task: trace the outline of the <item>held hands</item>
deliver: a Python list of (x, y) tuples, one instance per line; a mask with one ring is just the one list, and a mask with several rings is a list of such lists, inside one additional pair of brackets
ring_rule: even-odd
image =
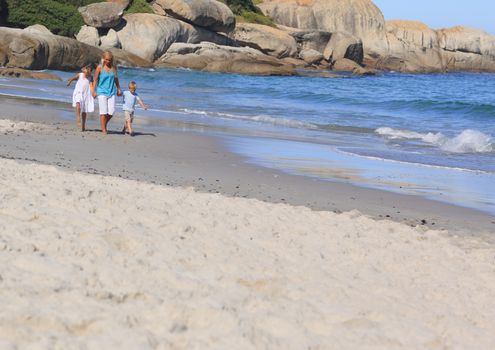
[(122, 96), (123, 95), (121, 90), (119, 87), (117, 90), (117, 96)]

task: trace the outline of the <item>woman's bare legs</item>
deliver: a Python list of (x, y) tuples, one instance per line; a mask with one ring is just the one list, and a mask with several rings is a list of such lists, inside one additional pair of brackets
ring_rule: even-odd
[(100, 115), (100, 121), (102, 132), (103, 134), (107, 134), (107, 130), (106, 126), (107, 128), (106, 115), (104, 114), (102, 115)]

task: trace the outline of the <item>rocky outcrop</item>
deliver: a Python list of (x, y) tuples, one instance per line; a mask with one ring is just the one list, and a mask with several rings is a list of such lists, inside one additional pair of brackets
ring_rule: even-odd
[(194, 44), (174, 43), (170, 47), (166, 54), (157, 62), (157, 66), (176, 67), (184, 67), (193, 69), (217, 72), (222, 72), (263, 75), (296, 75), (294, 66), (276, 59), (252, 48), (243, 48), (217, 45), (212, 43), (206, 43)]
[(61, 81), (62, 79), (58, 76), (54, 74), (50, 73), (43, 72), (39, 72), (28, 70), (17, 68), (0, 68), (0, 76), (10, 77), (23, 78), (43, 80), (48, 80)]
[(293, 30), (285, 26), (284, 30), (289, 30), (290, 35), (296, 40), (297, 46), (299, 51), (308, 50), (308, 49), (317, 51), (323, 53), (333, 33), (317, 30)]
[(122, 5), (116, 2), (100, 2), (81, 7), (78, 9), (82, 16), (85, 24), (92, 27), (99, 28), (111, 28), (116, 26), (120, 21), (123, 14), (124, 8)]
[[(46, 31), (33, 28), (20, 29), (4, 28), (0, 28), (0, 65), (7, 67), (15, 67), (34, 70), (39, 69), (77, 70), (86, 65), (99, 63), (103, 52), (99, 49), (70, 38), (58, 36)], [(119, 51), (115, 55), (119, 57), (119, 63), (128, 66), (151, 66), (150, 62), (144, 60), (128, 53), (125, 54)]]
[(330, 72), (309, 67), (304, 61), (293, 58), (278, 59), (272, 56), (266, 55), (255, 49), (247, 47), (231, 47), (204, 42), (199, 44), (192, 44), (176, 43), (172, 45), (164, 56), (156, 62), (157, 66), (166, 67), (184, 67), (192, 69), (214, 72), (236, 73), (254, 75), (275, 75), (333, 77), (336, 76)]
[(339, 32), (346, 32), (355, 36), (361, 39), (364, 45), (364, 49), (372, 55), (381, 52), (386, 51), (387, 47), (385, 24), (384, 16), (379, 9), (371, 0), (349, 0), (345, 1), (339, 0), (264, 0), (259, 6), (266, 15), (272, 19), (275, 23), (290, 27), (302, 29), (315, 29), (332, 33)]
[(297, 47), (295, 39), (284, 31), (264, 25), (248, 23), (239, 23), (230, 37), (235, 40), (242, 46), (246, 46), (254, 48), (261, 51), (265, 54), (279, 58), (292, 57), (296, 55), (297, 51)]
[(48, 68), (52, 69), (69, 70), (79, 69), (88, 64), (99, 61), (102, 52), (96, 48), (69, 38), (43, 33), (39, 31), (33, 31), (27, 28), (23, 30), (19, 29), (4, 28), (0, 28), (0, 65), (8, 67), (15, 67), (29, 69), (44, 69)]
[(444, 65), (442, 55), (438, 43), (438, 37), (436, 32), (421, 22), (415, 21), (405, 21), (387, 21), (387, 32), (388, 50), (381, 55), (372, 66), (382, 69), (406, 72), (440, 72), (444, 70)]
[(323, 55), (326, 60), (330, 62), (334, 62), (338, 60), (343, 58), (351, 60), (359, 64), (363, 63), (364, 52), (363, 45), (362, 41), (358, 38), (350, 34), (341, 32), (333, 33), (324, 50)]
[(383, 70), (391, 70), (403, 72), (440, 72), (461, 70), (466, 71), (495, 71), (495, 38), (481, 31), (462, 27), (449, 28), (435, 31), (419, 21), (387, 21), (387, 50), (374, 57), (366, 57), (365, 64)]
[(435, 31), (422, 23), (415, 21), (385, 21), (381, 12), (370, 0), (265, 0), (259, 6), (263, 12), (278, 24), (303, 30), (318, 30), (333, 33), (323, 53), (325, 59), (334, 62), (343, 58), (381, 69), (408, 72), (437, 72), (455, 70), (495, 71), (495, 38), (481, 31), (460, 27)]
[(199, 43), (203, 41), (207, 41), (221, 45), (235, 45), (232, 39), (200, 27), (196, 27), (192, 25), (170, 17), (166, 17), (154, 14), (147, 14), (137, 13), (124, 16), (121, 25), (115, 28), (119, 40), (121, 44), (122, 49), (141, 57), (149, 61), (155, 61), (163, 55), (173, 43)]
[(437, 31), (440, 48), (444, 57), (444, 61), (446, 70), (451, 71), (463, 70), (464, 71), (495, 71), (495, 37), (480, 30), (463, 27), (456, 27), (448, 29), (443, 29)]
[[(202, 27), (212, 31), (228, 33), (235, 29), (235, 16), (227, 5), (215, 0), (155, 0), (153, 6), (156, 12), (161, 15), (165, 12), (166, 14), (194, 25)], [(163, 9), (163, 12), (159, 9)]]

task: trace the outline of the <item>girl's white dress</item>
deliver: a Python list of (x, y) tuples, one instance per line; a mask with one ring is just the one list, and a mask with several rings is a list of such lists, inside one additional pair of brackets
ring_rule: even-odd
[(73, 107), (76, 107), (76, 103), (80, 103), (81, 112), (94, 112), (94, 99), (92, 96), (90, 86), (90, 81), (85, 77), (84, 73), (80, 73), (73, 94)]

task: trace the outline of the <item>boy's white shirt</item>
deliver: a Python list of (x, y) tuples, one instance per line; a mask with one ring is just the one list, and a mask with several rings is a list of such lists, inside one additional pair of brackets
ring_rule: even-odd
[[(134, 93), (129, 90), (125, 90), (123, 94), (123, 105), (122, 107), (124, 111), (134, 112), (136, 103), (141, 100), (137, 92), (134, 92)], [(126, 104), (126, 95), (130, 95), (133, 97), (133, 101), (132, 106), (129, 106), (129, 104)]]

